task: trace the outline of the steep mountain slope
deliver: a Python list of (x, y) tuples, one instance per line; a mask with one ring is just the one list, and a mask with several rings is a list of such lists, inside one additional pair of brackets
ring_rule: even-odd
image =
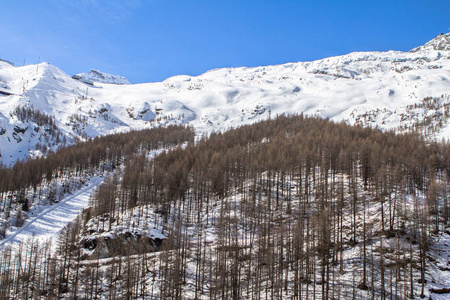
[[(212, 70), (196, 77), (182, 75), (169, 78), (163, 82), (128, 85), (117, 85), (96, 82), (90, 85), (74, 79), (55, 67), (45, 63), (20, 67), (15, 67), (0, 61), (0, 138), (1, 162), (8, 165), (18, 159), (45, 153), (45, 148), (55, 148), (65, 142), (71, 143), (75, 140), (125, 130), (170, 124), (192, 124), (200, 134), (255, 122), (273, 115), (289, 113), (304, 113), (308, 115), (317, 115), (339, 121), (344, 119), (351, 124), (358, 123), (390, 129), (426, 124), (435, 130), (424, 133), (449, 138), (450, 132), (446, 123), (449, 98), (450, 65), (449, 34), (444, 34), (409, 52), (390, 51), (386, 52), (357, 52), (310, 62), (289, 63), (282, 65), (251, 68), (228, 68)], [(47, 137), (48, 128), (41, 129), (33, 119), (21, 120), (12, 112), (19, 105), (23, 107), (33, 107), (49, 117), (53, 116), (58, 134)], [(429, 97), (438, 104), (432, 106), (426, 105), (423, 100)]]

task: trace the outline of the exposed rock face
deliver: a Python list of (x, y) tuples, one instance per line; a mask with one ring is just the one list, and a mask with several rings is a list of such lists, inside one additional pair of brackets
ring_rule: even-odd
[(106, 258), (119, 255), (129, 255), (152, 252), (159, 251), (163, 242), (163, 240), (159, 238), (152, 238), (131, 233), (132, 232), (126, 232), (126, 233), (113, 236), (98, 237), (92, 238), (86, 238), (81, 241), (81, 247), (90, 250), (94, 250), (90, 256), (90, 257)]

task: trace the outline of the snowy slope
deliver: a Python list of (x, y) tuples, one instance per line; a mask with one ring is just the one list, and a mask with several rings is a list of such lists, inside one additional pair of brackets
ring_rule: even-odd
[[(250, 68), (228, 68), (212, 70), (195, 77), (182, 75), (169, 78), (162, 82), (128, 85), (120, 85), (95, 82), (91, 85), (72, 78), (57, 68), (46, 63), (21, 67), (15, 67), (0, 61), (0, 90), (6, 93), (0, 95), (0, 146), (2, 163), (8, 164), (32, 154), (40, 155), (33, 150), (39, 141), (45, 141), (45, 137), (30, 132), (34, 125), (22, 122), (10, 113), (19, 105), (31, 105), (49, 115), (54, 115), (56, 124), (69, 143), (78, 138), (85, 138), (125, 130), (176, 123), (192, 124), (197, 130), (198, 134), (225, 129), (286, 113), (301, 113), (320, 116), (338, 121), (345, 120), (351, 124), (358, 123), (389, 129), (412, 124), (432, 115), (445, 115), (445, 108), (450, 99), (450, 55), (449, 46), (450, 33), (437, 37), (428, 43), (409, 52), (390, 51), (386, 52), (357, 52), (310, 62), (300, 62), (281, 65)], [(407, 107), (422, 102), (425, 97), (435, 97), (440, 99), (440, 106), (436, 108), (423, 107), (418, 111)], [(450, 138), (448, 125), (444, 120), (442, 129), (435, 134), (439, 137)], [(49, 138), (50, 147), (56, 147), (63, 142)], [(16, 133), (16, 137), (20, 137), (20, 142), (13, 137), (15, 126), (19, 126), (23, 132)]]
[(44, 242), (56, 236), (65, 225), (72, 220), (75, 219), (82, 209), (88, 206), (91, 193), (103, 181), (103, 177), (93, 177), (86, 185), (86, 186), (78, 190), (74, 194), (65, 196), (59, 203), (49, 205), (40, 211), (39, 210), (34, 214), (30, 214), (29, 219), (26, 220), (24, 225), (20, 227), (13, 227), (7, 229), (6, 238), (0, 240), (0, 246), (11, 244), (16, 244), (21, 242), (25, 242), (33, 237), (43, 242)]

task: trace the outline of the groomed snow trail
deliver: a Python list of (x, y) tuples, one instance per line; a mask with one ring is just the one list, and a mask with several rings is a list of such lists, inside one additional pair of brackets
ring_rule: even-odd
[(55, 236), (65, 226), (76, 217), (83, 208), (88, 206), (90, 196), (93, 191), (104, 179), (103, 177), (94, 177), (89, 181), (87, 186), (66, 197), (61, 201), (45, 209), (38, 214), (29, 218), (24, 225), (6, 236), (6, 238), (0, 241), (0, 247), (9, 244), (13, 245), (27, 240), (34, 236), (34, 238), (40, 241), (46, 241)]

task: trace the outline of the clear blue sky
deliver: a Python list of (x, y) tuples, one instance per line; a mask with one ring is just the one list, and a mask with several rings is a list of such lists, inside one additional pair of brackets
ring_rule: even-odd
[(125, 76), (133, 83), (157, 81), (179, 74), (198, 75), (210, 69), (224, 67), (255, 66), (312, 60), (359, 51), (409, 50), (426, 42), (438, 34), (450, 31), (450, 0), (371, 0), (328, 0), (290, 0), (207, 0), (44, 0), (0, 0), (0, 58), (10, 60), (17, 65), (37, 63), (39, 58), (60, 68), (70, 75), (95, 69)]

